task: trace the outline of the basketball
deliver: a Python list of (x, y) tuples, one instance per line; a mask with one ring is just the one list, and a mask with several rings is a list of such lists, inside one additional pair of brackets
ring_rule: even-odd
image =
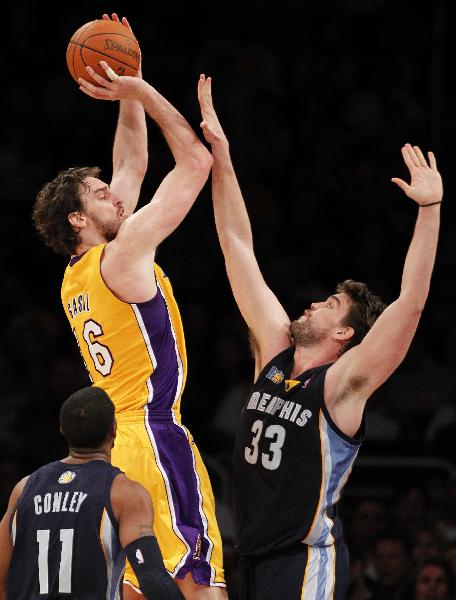
[(89, 22), (80, 27), (72, 36), (68, 45), (66, 55), (67, 66), (73, 79), (77, 82), (79, 76), (92, 83), (97, 84), (89, 75), (84, 67), (91, 66), (99, 75), (108, 80), (105, 72), (99, 64), (100, 59), (106, 61), (116, 74), (120, 75), (136, 76), (140, 62), (140, 50), (138, 42), (132, 32), (120, 22), (102, 19)]

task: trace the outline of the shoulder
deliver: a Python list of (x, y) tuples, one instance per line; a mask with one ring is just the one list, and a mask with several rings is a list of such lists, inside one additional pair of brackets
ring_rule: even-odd
[(255, 382), (258, 382), (266, 377), (277, 383), (283, 379), (285, 375), (283, 371), (292, 365), (294, 354), (295, 346), (289, 346), (271, 358), (261, 369), (255, 378)]
[(128, 303), (141, 303), (149, 300), (156, 295), (157, 289), (155, 271), (153, 267), (154, 261), (154, 252), (139, 254), (129, 245), (124, 243), (122, 236), (118, 234), (115, 239), (107, 244), (101, 257), (101, 275), (106, 286), (121, 300)]
[(152, 507), (151, 500), (149, 494), (143, 485), (130, 479), (124, 473), (120, 473), (114, 478), (111, 489), (111, 503), (115, 512), (116, 508), (121, 509), (133, 506), (136, 508), (140, 506), (145, 507), (149, 506)]
[(29, 476), (26, 476), (17, 483), (11, 492), (8, 507), (8, 511), (13, 510), (21, 496), (29, 479)]

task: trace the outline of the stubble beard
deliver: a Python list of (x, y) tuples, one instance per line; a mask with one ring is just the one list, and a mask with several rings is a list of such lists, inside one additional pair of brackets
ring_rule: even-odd
[(121, 223), (117, 221), (113, 221), (105, 223), (98, 219), (93, 213), (91, 216), (93, 223), (100, 234), (105, 238), (107, 242), (114, 240), (117, 235)]
[(320, 331), (316, 331), (312, 325), (308, 320), (303, 322), (296, 320), (290, 324), (290, 335), (293, 339), (295, 345), (303, 347), (311, 347), (315, 346), (323, 340), (325, 336), (324, 332)]

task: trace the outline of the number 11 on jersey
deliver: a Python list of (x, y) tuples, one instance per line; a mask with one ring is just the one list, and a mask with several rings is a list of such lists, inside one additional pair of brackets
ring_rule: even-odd
[[(59, 593), (71, 593), (71, 584), (72, 562), (74, 529), (60, 529), (61, 551), (59, 569)], [(38, 554), (38, 562), (40, 594), (49, 594), (49, 549), (50, 529), (45, 530), (37, 530)]]

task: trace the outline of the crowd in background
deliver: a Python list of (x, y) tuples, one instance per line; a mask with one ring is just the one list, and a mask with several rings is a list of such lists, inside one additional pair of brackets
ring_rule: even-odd
[[(330, 0), (321, 3), (293, 0), (275, 5), (256, 0), (220, 6), (225, 18), (216, 17), (208, 3), (202, 0), (191, 3), (164, 3), (124, 8), (143, 49), (144, 77), (177, 106), (197, 131), (199, 123), (195, 84), (200, 71), (213, 76), (214, 101), (230, 140), (232, 155), (253, 225), (256, 251), (267, 281), (294, 319), (313, 301), (326, 297), (345, 277), (362, 280), (389, 303), (398, 295), (404, 254), (412, 234), (415, 209), (389, 181), (392, 176), (405, 177), (399, 148), (407, 141), (436, 152), (445, 187), (441, 238), (430, 296), (413, 346), (402, 366), (368, 403), (367, 438), (340, 507), (352, 558), (350, 600), (441, 600), (453, 597), (456, 568), (456, 443), (456, 360), (454, 300), (456, 290), (454, 142), (455, 127), (445, 26), (449, 8), (444, 0), (420, 7), (408, 0)], [(66, 259), (57, 257), (36, 238), (30, 216), (34, 196), (41, 185), (69, 166), (99, 164), (108, 180), (117, 106), (83, 97), (68, 74), (64, 58), (68, 37), (84, 22), (116, 9), (123, 16), (124, 6), (84, 2), (56, 13), (32, 0), (8, 5), (4, 65), (5, 82), (0, 162), (2, 200), (0, 378), (0, 505), (3, 510), (12, 485), (23, 475), (66, 452), (56, 424), (61, 400), (89, 381), (60, 304), (60, 285)], [(230, 501), (230, 459), (237, 418), (252, 379), (253, 368), (246, 329), (237, 311), (228, 286), (214, 228), (208, 184), (183, 225), (158, 250), (157, 261), (170, 277), (184, 320), (190, 371), (182, 405), (183, 419), (202, 450), (212, 478), (226, 550), (227, 574), (235, 599), (233, 529)], [(141, 202), (146, 202), (171, 164), (170, 154), (155, 127), (150, 127), (150, 170), (144, 184)], [(432, 578), (442, 580), (437, 596), (422, 591)]]

